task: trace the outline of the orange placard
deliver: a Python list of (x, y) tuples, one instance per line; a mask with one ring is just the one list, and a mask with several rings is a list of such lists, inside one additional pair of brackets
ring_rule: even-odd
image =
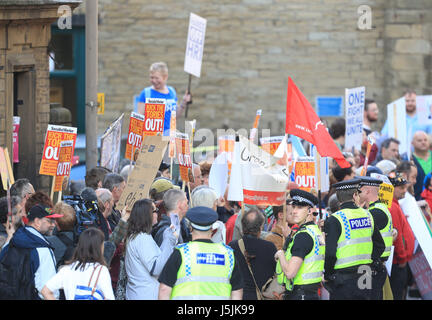
[(165, 110), (165, 100), (157, 99), (148, 99), (145, 105), (144, 118), (145, 118), (144, 122), (143, 135), (155, 135), (158, 133), (163, 133), (164, 126)]
[(74, 151), (77, 134), (77, 128), (53, 125), (48, 125), (47, 134), (46, 133), (45, 143), (43, 151), (41, 164), (39, 174), (44, 175), (56, 176), (59, 158), (60, 145), (62, 141), (69, 140), (73, 140), (72, 152), (71, 150), (72, 156)]
[(54, 185), (54, 192), (61, 192), (63, 189), (63, 182), (64, 176), (55, 176), (54, 179), (53, 183)]
[(66, 141), (62, 141), (60, 145), (59, 158), (57, 168), (56, 176), (69, 176), (70, 174), (72, 164), (73, 150), (74, 141), (73, 140), (70, 140)]
[(175, 156), (175, 151), (176, 131), (176, 112), (174, 109), (172, 112), (171, 110), (170, 129), (170, 135), (169, 152), (169, 156), (170, 158), (174, 158)]
[(313, 161), (297, 161), (295, 164), (295, 170), (294, 168), (295, 178), (295, 182), (299, 187), (301, 189), (310, 192), (312, 188), (316, 188), (315, 175), (315, 162)]
[(176, 147), (177, 159), (179, 163), (179, 168), (181, 179), (185, 182), (189, 182), (189, 177), (188, 173), (189, 169), (192, 169), (192, 162), (190, 152), (189, 142), (189, 138), (187, 134), (177, 133), (176, 136)]
[(134, 152), (137, 148), (140, 149), (141, 147), (143, 136), (144, 116), (138, 113), (132, 112), (130, 117), (130, 121), (128, 137), (126, 144), (125, 158), (131, 160), (133, 156)]
[(264, 137), (260, 138), (260, 142), (262, 149), (271, 154), (271, 155), (275, 155), (274, 154), (278, 148), (284, 138), (284, 136), (277, 136), (273, 137)]

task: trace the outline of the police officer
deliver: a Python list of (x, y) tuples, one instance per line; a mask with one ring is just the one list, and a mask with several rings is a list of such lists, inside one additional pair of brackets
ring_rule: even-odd
[(280, 250), (276, 252), (275, 257), (278, 261), (276, 267), (276, 272), (278, 275), (278, 282), (285, 285), (286, 291), (283, 297), (287, 300), (319, 300), (318, 289), (321, 283), (324, 265), (324, 238), (318, 226), (314, 223), (315, 207), (318, 203), (318, 199), (311, 193), (298, 189), (293, 189), (290, 193), (292, 200), (292, 212), (294, 223), (299, 224), (299, 229), (294, 235), (288, 245), (286, 252)]
[(212, 209), (205, 207), (195, 207), (188, 210), (186, 214), (186, 218), (192, 235), (192, 241), (177, 246), (169, 258), (158, 279), (160, 283), (159, 292), (159, 299), (194, 300), (221, 300), (226, 299), (241, 300), (243, 295), (243, 285), (239, 267), (235, 260), (233, 250), (228, 246), (222, 243), (214, 243), (211, 241), (212, 233), (212, 225), (218, 218), (218, 214)]
[(331, 300), (349, 300), (353, 299), (362, 300), (369, 300), (372, 287), (371, 265), (373, 260), (379, 259), (384, 249), (384, 244), (379, 229), (375, 227), (373, 219), (368, 210), (359, 207), (360, 201), (360, 184), (361, 180), (356, 178), (333, 184), (337, 197), (340, 203), (340, 210), (333, 214), (326, 220), (325, 227), (326, 239), (324, 275), (325, 283), (325, 287), (329, 290)]
[(373, 261), (372, 270), (372, 285), (371, 300), (383, 300), (383, 287), (387, 277), (387, 273), (385, 264), (390, 254), (391, 248), (393, 241), (393, 231), (392, 216), (388, 209), (387, 205), (379, 200), (379, 188), (382, 182), (381, 180), (367, 176), (363, 176), (360, 183), (361, 187), (360, 200), (365, 203), (365, 208), (367, 208), (372, 216), (376, 227), (379, 230), (385, 245), (385, 249), (381, 256), (378, 260)]

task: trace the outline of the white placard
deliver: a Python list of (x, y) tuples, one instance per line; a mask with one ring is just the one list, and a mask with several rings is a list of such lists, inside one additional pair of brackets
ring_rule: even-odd
[(184, 71), (193, 75), (197, 77), (200, 77), (202, 61), (204, 44), (207, 20), (195, 14), (191, 13), (190, 16), (188, 34), (185, 57)]
[(415, 199), (412, 195), (407, 192), (404, 198), (398, 201), (404, 213), (407, 217), (407, 220), (430, 266), (432, 267), (432, 231), (429, 225), (417, 203)]
[(432, 125), (432, 95), (428, 95), (426, 96), (417, 96), (416, 99), (416, 106), (418, 118), (418, 123), (422, 125)]
[(226, 152), (222, 152), (221, 154), (217, 156), (212, 165), (209, 174), (209, 187), (213, 188), (216, 192), (218, 197), (223, 197), (225, 193), (228, 181), (228, 161)]
[(406, 117), (405, 98), (403, 97), (387, 105), (388, 137), (392, 137), (400, 141), (399, 148), (399, 152), (401, 155), (409, 152), (409, 144), (407, 130)]
[(386, 263), (385, 263), (388, 275), (389, 276), (391, 276), (391, 272), (393, 263), (394, 247), (395, 246), (391, 246), (391, 250), (390, 255), (387, 260)]
[(352, 150), (353, 147), (358, 150), (360, 150), (362, 142), (363, 119), (365, 96), (365, 87), (357, 87), (359, 88), (345, 89), (345, 117), (346, 121), (345, 144), (345, 150)]

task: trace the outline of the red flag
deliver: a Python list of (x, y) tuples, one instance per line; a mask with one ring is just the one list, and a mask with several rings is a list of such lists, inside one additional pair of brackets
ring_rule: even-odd
[(315, 145), (319, 153), (323, 157), (330, 157), (336, 160), (336, 161), (340, 167), (344, 168), (351, 167), (350, 163), (346, 161), (342, 153), (336, 145), (328, 132), (326, 127), (321, 121), (313, 109), (313, 108), (295, 84), (293, 80), (289, 76), (288, 83), (287, 104), (286, 119), (286, 133), (294, 135), (307, 141)]

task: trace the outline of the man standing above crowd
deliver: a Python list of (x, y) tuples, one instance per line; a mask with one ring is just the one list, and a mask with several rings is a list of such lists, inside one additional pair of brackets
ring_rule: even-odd
[(375, 225), (372, 217), (368, 211), (359, 207), (360, 201), (360, 179), (353, 179), (333, 184), (337, 197), (340, 203), (341, 210), (331, 215), (325, 222), (326, 243), (325, 254), (325, 272), (324, 276), (331, 300), (369, 300), (371, 288), (366, 283), (365, 287), (360, 287), (359, 284), (360, 277), (364, 275), (371, 282), (370, 266), (372, 262), (379, 259), (385, 249), (384, 242), (378, 229)]
[[(412, 135), (408, 137), (408, 141), (410, 141), (413, 134), (418, 131), (423, 131), (428, 134), (432, 133), (432, 126), (427, 124), (420, 124), (419, 117), (417, 113), (416, 104), (416, 93), (413, 89), (409, 89), (405, 91), (404, 99), (405, 97), (406, 117), (406, 129), (408, 134)], [(381, 136), (388, 136), (388, 120), (386, 120), (381, 132)], [(422, 115), (425, 117), (427, 115)]]
[(363, 116), (363, 129), (366, 133), (367, 136), (372, 133), (372, 125), (377, 122), (379, 113), (379, 109), (377, 104), (374, 100), (370, 99), (365, 99), (365, 104)]

